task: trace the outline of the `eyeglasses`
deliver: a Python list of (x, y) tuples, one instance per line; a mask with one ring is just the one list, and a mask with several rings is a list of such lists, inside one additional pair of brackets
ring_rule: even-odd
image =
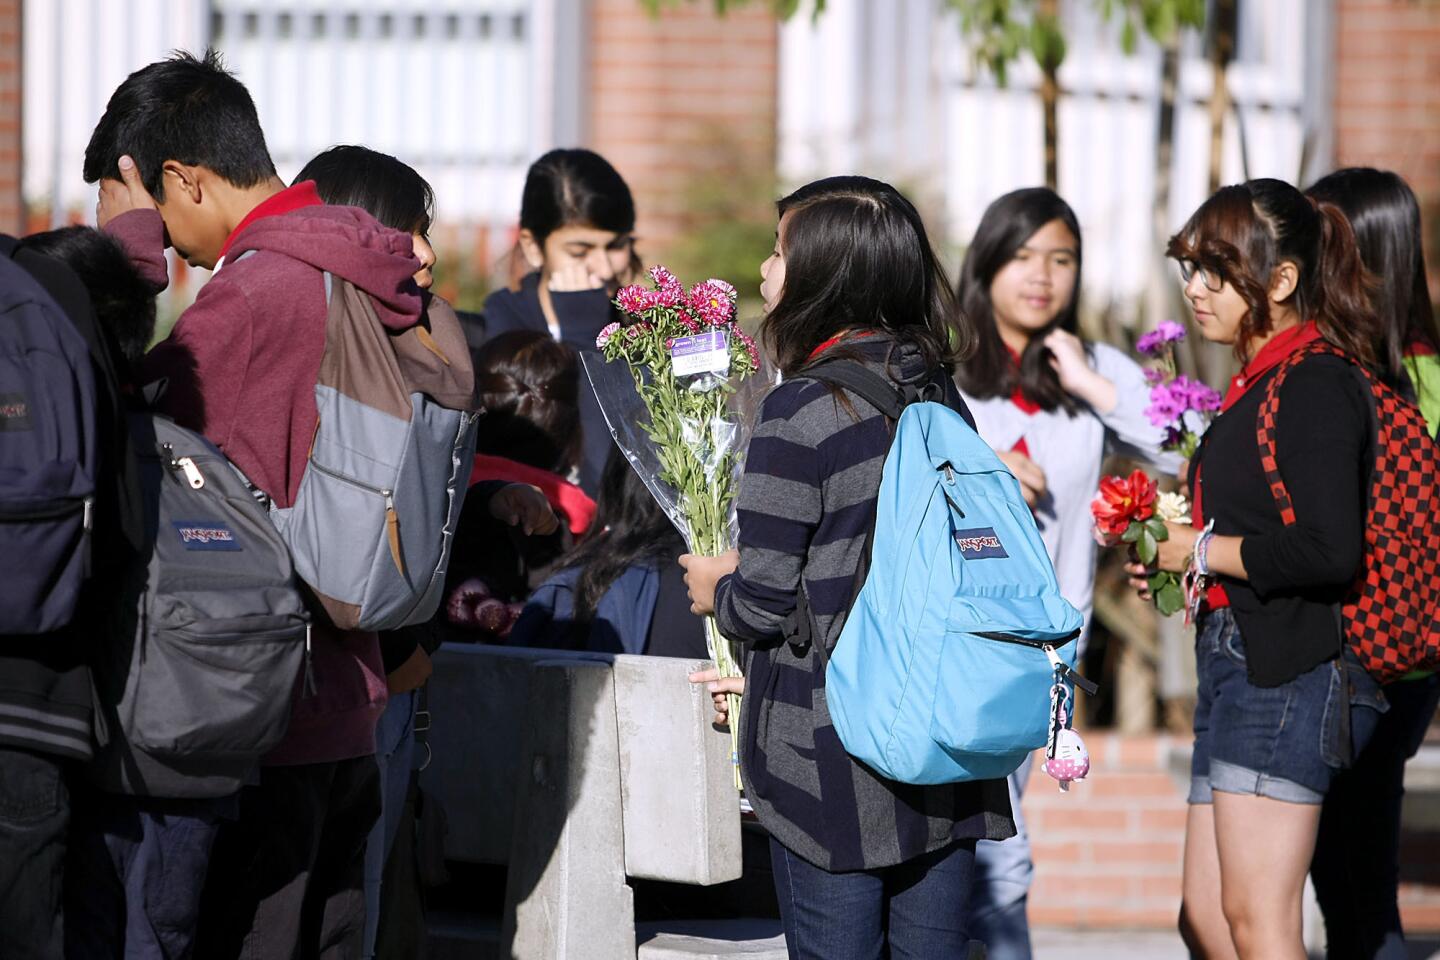
[(1218, 271), (1189, 260), (1178, 260), (1178, 266), (1183, 282), (1188, 285), (1193, 276), (1198, 272), (1204, 286), (1211, 292), (1220, 292), (1224, 285), (1225, 279)]

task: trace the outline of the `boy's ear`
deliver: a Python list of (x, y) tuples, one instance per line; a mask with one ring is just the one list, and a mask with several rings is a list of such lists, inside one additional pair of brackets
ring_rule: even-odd
[(203, 194), (201, 183), (200, 168), (173, 160), (166, 160), (162, 165), (162, 179), (166, 196), (168, 200), (174, 191), (186, 197), (192, 203), (197, 204), (201, 202)]
[(543, 267), (544, 259), (543, 248), (530, 229), (521, 229), (518, 236), (518, 240), (522, 254), (532, 270), (538, 270)]

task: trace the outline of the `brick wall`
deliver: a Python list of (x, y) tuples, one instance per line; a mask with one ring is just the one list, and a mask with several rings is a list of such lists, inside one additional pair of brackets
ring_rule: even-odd
[(778, 37), (776, 20), (759, 5), (731, 11), (724, 19), (716, 16), (709, 0), (665, 9), (659, 17), (648, 16), (638, 0), (593, 0), (589, 39), (587, 144), (614, 162), (636, 195), (642, 251), (650, 261), (685, 230), (689, 195), (697, 181), (747, 170), (774, 170), (778, 66)]
[[(1024, 801), (1037, 871), (1028, 906), (1032, 925), (1079, 928), (1174, 929), (1180, 902), (1186, 809), (1184, 789), (1168, 767), (1173, 746), (1188, 746), (1189, 738), (1129, 737), (1093, 731), (1085, 735), (1092, 754), (1092, 778), (1063, 794), (1037, 766)], [(1405, 928), (1412, 933), (1440, 931), (1440, 834), (1406, 835), (1403, 839), (1401, 906)]]
[(21, 114), (22, 92), (21, 40), (22, 0), (0, 0), (0, 232), (17, 233), (23, 229), (21, 190)]
[(1338, 166), (1367, 165), (1392, 169), (1405, 176), (1419, 196), (1426, 213), (1426, 247), (1431, 266), (1432, 295), (1440, 296), (1434, 281), (1440, 274), (1440, 4), (1430, 0), (1336, 0), (1335, 159)]

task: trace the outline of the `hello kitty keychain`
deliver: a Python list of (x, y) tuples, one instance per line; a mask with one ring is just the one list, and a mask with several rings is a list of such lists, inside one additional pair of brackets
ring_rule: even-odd
[(1060, 791), (1068, 792), (1071, 782), (1084, 780), (1090, 769), (1090, 760), (1088, 752), (1080, 735), (1070, 727), (1069, 722), (1073, 697), (1068, 686), (1058, 679), (1051, 689), (1051, 709), (1050, 732), (1046, 749), (1047, 758), (1043, 764), (1044, 771), (1058, 782)]

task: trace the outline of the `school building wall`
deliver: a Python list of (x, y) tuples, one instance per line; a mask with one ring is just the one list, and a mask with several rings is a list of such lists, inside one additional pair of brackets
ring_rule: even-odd
[(585, 144), (608, 158), (633, 188), (640, 220), (637, 227), (642, 252), (650, 262), (685, 231), (693, 190), (700, 184), (748, 170), (774, 170), (778, 104), (778, 24), (762, 3), (739, 7), (720, 17), (709, 2), (664, 7), (657, 17), (646, 12), (638, 0), (591, 0), (587, 42)]
[(1334, 120), (1337, 166), (1364, 165), (1393, 169), (1407, 179), (1421, 200), (1426, 220), (1426, 248), (1431, 268), (1432, 297), (1440, 297), (1440, 158), (1440, 4), (1428, 0), (1337, 0)]

